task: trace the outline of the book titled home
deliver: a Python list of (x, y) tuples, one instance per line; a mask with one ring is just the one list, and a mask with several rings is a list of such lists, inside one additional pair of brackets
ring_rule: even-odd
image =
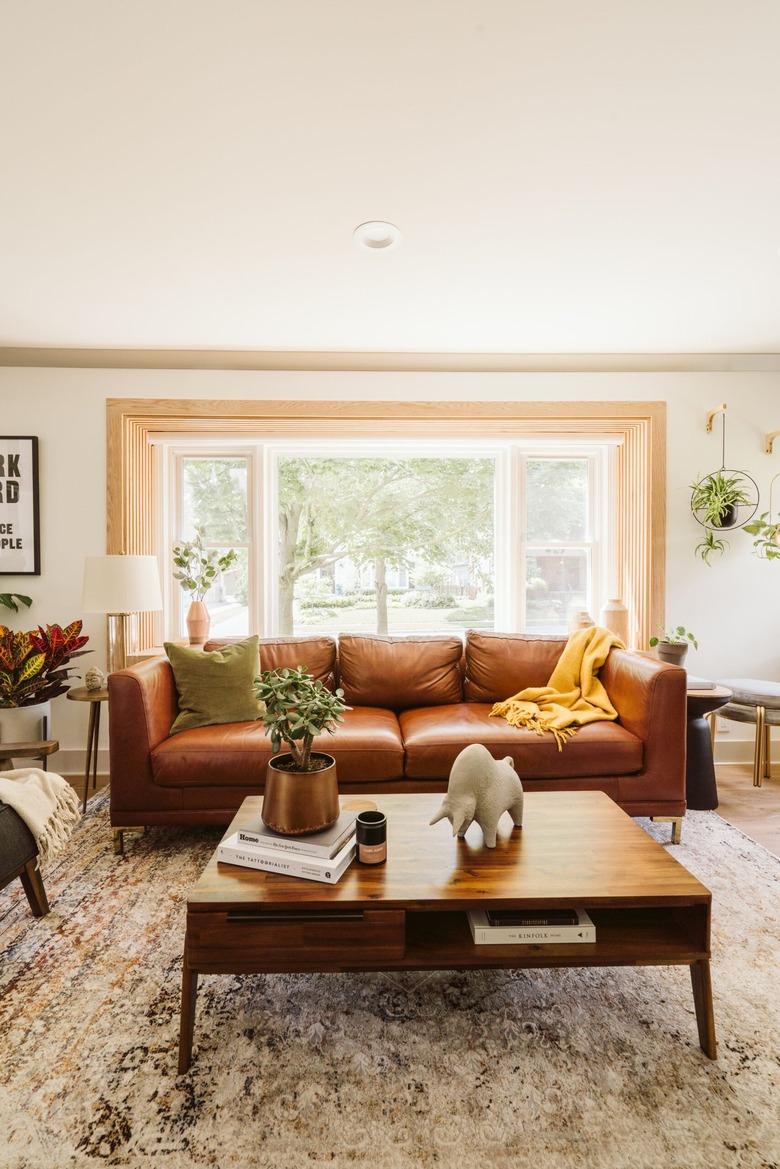
[(309, 856), (259, 847), (239, 840), (239, 833), (235, 833), (217, 847), (217, 860), (228, 864), (333, 884), (339, 880), (354, 858), (356, 849), (354, 832), (332, 858)]
[(339, 852), (347, 840), (355, 833), (356, 812), (343, 811), (333, 825), (319, 832), (296, 836), (283, 835), (270, 828), (258, 817), (252, 823), (235, 834), (240, 844), (252, 845), (270, 850), (331, 859)]
[[(596, 941), (595, 925), (585, 910), (579, 908), (574, 911), (577, 922), (570, 924), (555, 924), (555, 911), (523, 914), (519, 911), (513, 917), (528, 924), (490, 924), (488, 913), (483, 910), (468, 911), (469, 924), (475, 944), (499, 945), (504, 944), (592, 943)], [(538, 916), (536, 923), (531, 919)]]

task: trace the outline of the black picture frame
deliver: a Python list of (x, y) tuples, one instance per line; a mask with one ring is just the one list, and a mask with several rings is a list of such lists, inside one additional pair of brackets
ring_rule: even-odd
[(34, 436), (0, 436), (0, 575), (40, 575), (39, 495), (38, 474), (38, 438)]

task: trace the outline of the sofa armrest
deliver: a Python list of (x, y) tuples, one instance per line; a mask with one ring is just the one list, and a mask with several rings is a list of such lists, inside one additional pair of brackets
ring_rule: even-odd
[(687, 675), (683, 669), (628, 651), (612, 649), (599, 676), (616, 711), (620, 724), (643, 741), (643, 778), (653, 780), (653, 790), (684, 801), (687, 727)]
[(155, 803), (167, 803), (166, 793), (154, 784), (151, 763), (151, 753), (168, 735), (178, 711), (178, 702), (172, 669), (167, 659), (161, 657), (143, 661), (109, 675), (109, 740), (112, 823), (133, 823), (126, 817), (134, 808), (152, 806), (142, 798), (151, 786), (155, 789)]

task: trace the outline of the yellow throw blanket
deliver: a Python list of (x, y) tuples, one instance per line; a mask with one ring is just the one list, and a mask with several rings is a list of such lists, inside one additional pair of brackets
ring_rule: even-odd
[(625, 648), (624, 644), (608, 629), (592, 626), (572, 633), (546, 687), (530, 687), (493, 706), (491, 716), (503, 716), (512, 726), (534, 730), (539, 736), (548, 730), (554, 735), (560, 751), (566, 738), (573, 736), (582, 725), (599, 720), (615, 720), (617, 715), (597, 674), (612, 647)]

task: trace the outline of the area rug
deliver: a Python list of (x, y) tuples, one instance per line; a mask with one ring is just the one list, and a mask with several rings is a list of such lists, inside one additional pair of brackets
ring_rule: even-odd
[[(53, 912), (33, 920), (18, 882), (0, 892), (0, 1165), (5, 1169), (63, 1169), (67, 1166), (256, 1167), (513, 1167), (584, 1169), (779, 1169), (780, 1156), (780, 861), (709, 811), (689, 814), (675, 856), (714, 893), (713, 974), (719, 1059), (708, 1061), (698, 1046), (689, 972), (683, 968), (409, 974), (234, 976), (202, 977), (198, 999), (193, 1068), (177, 1075), (178, 1014), (186, 896), (220, 837), (219, 829), (157, 829), (129, 837), (126, 858), (113, 855), (105, 794), (95, 799), (67, 849), (44, 872)], [(668, 839), (668, 827), (643, 824), (658, 840)]]

